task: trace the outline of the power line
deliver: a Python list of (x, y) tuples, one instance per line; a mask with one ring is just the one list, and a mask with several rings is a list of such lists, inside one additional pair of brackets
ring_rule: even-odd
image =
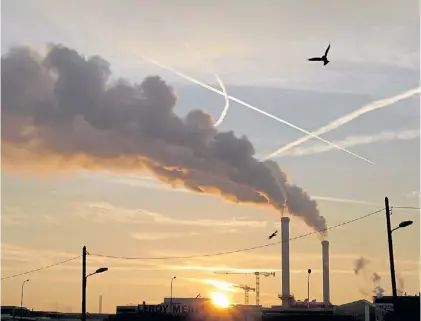
[(73, 260), (77, 259), (81, 257), (81, 255), (77, 256), (60, 262), (54, 263), (50, 265), (45, 266), (35, 269), (25, 272), (9, 276), (1, 278), (1, 280), (3, 280), (20, 276), (36, 272), (40, 271), (56, 266), (63, 264), (64, 264)]
[[(180, 259), (184, 259), (217, 256), (236, 253), (249, 251), (267, 247), (283, 243), (280, 240), (279, 242), (271, 243), (258, 246), (241, 249), (230, 251), (198, 255), (187, 256), (159, 257), (123, 257), (107, 255), (95, 254), (88, 253), (89, 255), (99, 257), (109, 258), (114, 259), (137, 260), (159, 260)], [(352, 223), (366, 218), (376, 214), (384, 210), (384, 208), (373, 212), (369, 213), (351, 220), (347, 221), (316, 231), (311, 232), (298, 236), (290, 238), (289, 241), (291, 241), (299, 239), (329, 230)], [(9, 279), (28, 274), (40, 271), (72, 261), (81, 257), (81, 255), (59, 262), (21, 273), (1, 278), (1, 280)], [(403, 206), (399, 207), (394, 207), (392, 208), (405, 209), (410, 209), (419, 210), (420, 208), (416, 207)]]
[[(218, 256), (243, 252), (254, 250), (280, 244), (284, 241), (278, 241), (280, 242), (271, 243), (258, 246), (229, 251), (213, 253), (197, 255), (186, 256), (158, 257), (130, 257), (116, 256), (97, 254), (91, 254), (92, 256), (108, 258), (113, 259), (136, 260), (158, 260), (181, 259), (186, 259), (206, 257)], [(348, 221), (323, 229), (316, 231), (311, 232), (294, 237), (290, 238), (289, 241), (291, 241), (299, 239), (329, 230), (352, 223), (361, 220), (378, 213), (384, 210), (385, 208), (378, 210)]]

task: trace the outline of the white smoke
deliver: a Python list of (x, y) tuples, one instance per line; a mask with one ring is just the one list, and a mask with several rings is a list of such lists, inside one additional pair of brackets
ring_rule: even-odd
[(417, 87), (395, 96), (383, 99), (381, 99), (365, 105), (359, 109), (339, 118), (324, 126), (311, 133), (311, 135), (306, 136), (288, 144), (265, 157), (263, 160), (267, 160), (283, 153), (290, 149), (299, 145), (307, 141), (316, 135), (320, 135), (324, 134), (345, 124), (361, 116), (366, 113), (389, 106), (395, 103), (413, 96), (421, 92), (421, 87)]

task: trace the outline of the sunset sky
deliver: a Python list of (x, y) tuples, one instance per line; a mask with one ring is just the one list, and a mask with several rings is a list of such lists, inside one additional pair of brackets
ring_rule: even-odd
[[(197, 1), (181, 0), (176, 3), (147, 1), (103, 1), (3, 0), (2, 5), (2, 56), (14, 46), (29, 46), (44, 56), (47, 43), (62, 44), (85, 56), (98, 55), (110, 62), (114, 78), (122, 77), (138, 83), (150, 75), (159, 75), (173, 87), (179, 98), (174, 111), (183, 117), (193, 109), (203, 109), (218, 120), (225, 98), (142, 59), (147, 56), (219, 89), (214, 73), (218, 74), (230, 95), (311, 132), (376, 100), (392, 97), (419, 87), (419, 26), (418, 1), (410, 0), (399, 3), (387, 0), (334, 2), (326, 0), (308, 1)], [(88, 283), (88, 312), (98, 312), (98, 297), (103, 296), (103, 312), (114, 312), (116, 305), (160, 302), (170, 295), (170, 280), (174, 275), (174, 297), (209, 296), (212, 291), (225, 291), (231, 302), (244, 303), (244, 294), (240, 289), (218, 288), (218, 281), (255, 286), (255, 275), (220, 275), (214, 271), (252, 272), (273, 270), (277, 276), (261, 279), (261, 304), (278, 304), (281, 287), (280, 244), (255, 250), (226, 255), (199, 257), (204, 254), (232, 251), (266, 244), (268, 236), (278, 227), (280, 213), (271, 207), (230, 202), (217, 195), (202, 194), (160, 183), (149, 173), (130, 172), (118, 173), (111, 169), (63, 171), (66, 162), (45, 164), (41, 173), (28, 161), (24, 169), (3, 166), (9, 161), (2, 158), (2, 253), (1, 274), (3, 278), (72, 258), (81, 255), (83, 244), (88, 247), (88, 273), (100, 267), (109, 267), (108, 272), (90, 277)], [(385, 195), (395, 207), (419, 207), (420, 150), (419, 129), (420, 110), (419, 95), (413, 96), (363, 115), (321, 136), (377, 164), (371, 164), (314, 139), (272, 158), (288, 174), (288, 181), (302, 187), (316, 202), (329, 227), (383, 209)], [(331, 303), (338, 304), (373, 296), (372, 272), (381, 275), (380, 285), (391, 294), (385, 216), (383, 211), (368, 218), (329, 230)], [(24, 307), (42, 310), (81, 311), (81, 258), (38, 272), (2, 280), (1, 305), (19, 305), (22, 281), (31, 279), (25, 286)], [(227, 114), (218, 131), (235, 131), (236, 136), (246, 135), (253, 144), (257, 160), (306, 135), (232, 101)], [(415, 225), (393, 233), (398, 287), (411, 294), (419, 291), (420, 220), (418, 210), (394, 208), (392, 218), (393, 227), (403, 220), (413, 220)], [(311, 299), (322, 300), (321, 245), (317, 234), (291, 241), (291, 292), (299, 301), (307, 297), (307, 269), (311, 267)], [(299, 218), (292, 216), (290, 236), (295, 237), (314, 231)], [(330, 64), (310, 63), (307, 58), (322, 54), (330, 41), (332, 45), (329, 55)], [(132, 258), (190, 256), (195, 258), (150, 260), (104, 258), (94, 254)], [(362, 272), (355, 276), (354, 264), (361, 256), (371, 261)]]

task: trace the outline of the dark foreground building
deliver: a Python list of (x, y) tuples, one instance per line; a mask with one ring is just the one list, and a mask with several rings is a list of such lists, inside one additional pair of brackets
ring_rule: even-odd
[(374, 298), (374, 304), (377, 306), (382, 306), (389, 307), (387, 315), (385, 317), (385, 321), (420, 321), (420, 296), (397, 296), (395, 303), (392, 296), (386, 296), (379, 298)]
[(348, 315), (336, 315), (333, 308), (317, 308), (311, 309), (299, 307), (293, 308), (276, 307), (268, 308), (262, 308), (261, 306), (241, 305), (237, 305), (222, 309), (214, 306), (209, 299), (196, 300), (190, 299), (174, 299), (171, 307), (168, 300), (165, 299), (163, 303), (156, 305), (147, 305), (146, 303), (136, 306), (121, 306), (117, 307), (116, 315), (110, 317), (109, 321), (196, 321), (274, 321), (278, 320), (283, 321), (307, 321), (326, 321), (330, 320), (345, 321), (356, 321), (357, 319)]

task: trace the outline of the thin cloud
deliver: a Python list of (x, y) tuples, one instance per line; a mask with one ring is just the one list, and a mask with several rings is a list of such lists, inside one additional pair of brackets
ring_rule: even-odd
[(262, 228), (267, 226), (268, 222), (264, 221), (239, 220), (235, 219), (227, 220), (218, 220), (200, 219), (196, 220), (178, 219), (172, 218), (159, 213), (143, 209), (130, 209), (118, 207), (108, 203), (92, 203), (90, 204), (78, 204), (76, 213), (83, 218), (98, 223), (115, 222), (133, 224), (156, 223), (161, 224), (190, 226), (211, 227), (237, 227)]
[(164, 240), (174, 238), (179, 238), (193, 236), (197, 236), (201, 234), (195, 232), (187, 233), (160, 233), (156, 232), (154, 233), (132, 233), (131, 232), (130, 237), (137, 240), (149, 241), (150, 239), (151, 241)]
[(44, 220), (48, 223), (52, 225), (57, 225), (61, 224), (61, 221), (54, 217), (50, 215), (44, 215)]
[(421, 194), (420, 191), (412, 191), (406, 194), (405, 195), (406, 198), (421, 198)]
[[(98, 179), (113, 183), (126, 185), (131, 186), (147, 188), (178, 193), (179, 192), (191, 194), (195, 194), (195, 197), (199, 196), (206, 197), (213, 196), (206, 194), (198, 194), (182, 188), (176, 189), (161, 184), (152, 177), (145, 176), (145, 177), (142, 176), (126, 175), (126, 177), (116, 177), (98, 178)], [(332, 202), (347, 203), (352, 203), (366, 205), (378, 205), (383, 206), (383, 204), (361, 200), (352, 199), (340, 198), (325, 196), (311, 196), (312, 199)]]
[(196, 232), (182, 233), (168, 233), (164, 232), (142, 233), (132, 233), (131, 232), (130, 237), (137, 240), (148, 241), (152, 241), (165, 240), (175, 238), (179, 238), (199, 236), (210, 235), (221, 234), (225, 234), (238, 233), (238, 230), (232, 228), (228, 229), (222, 228), (224, 229), (214, 230), (209, 233), (200, 233)]
[[(335, 141), (334, 143), (341, 146), (345, 148), (376, 143), (386, 143), (397, 140), (410, 140), (414, 139), (419, 138), (420, 134), (420, 129), (416, 130), (407, 130), (396, 132), (383, 132), (373, 135), (359, 135), (349, 136), (344, 139), (339, 141)], [(288, 151), (284, 152), (281, 156), (301, 156), (317, 154), (331, 151), (335, 149), (332, 146), (323, 144), (316, 143), (308, 147), (296, 147)]]
[(240, 292), (240, 290), (234, 288), (238, 286), (238, 284), (233, 283), (225, 281), (209, 279), (189, 278), (185, 279), (194, 282), (198, 282), (206, 284), (211, 285), (221, 290), (231, 292)]

